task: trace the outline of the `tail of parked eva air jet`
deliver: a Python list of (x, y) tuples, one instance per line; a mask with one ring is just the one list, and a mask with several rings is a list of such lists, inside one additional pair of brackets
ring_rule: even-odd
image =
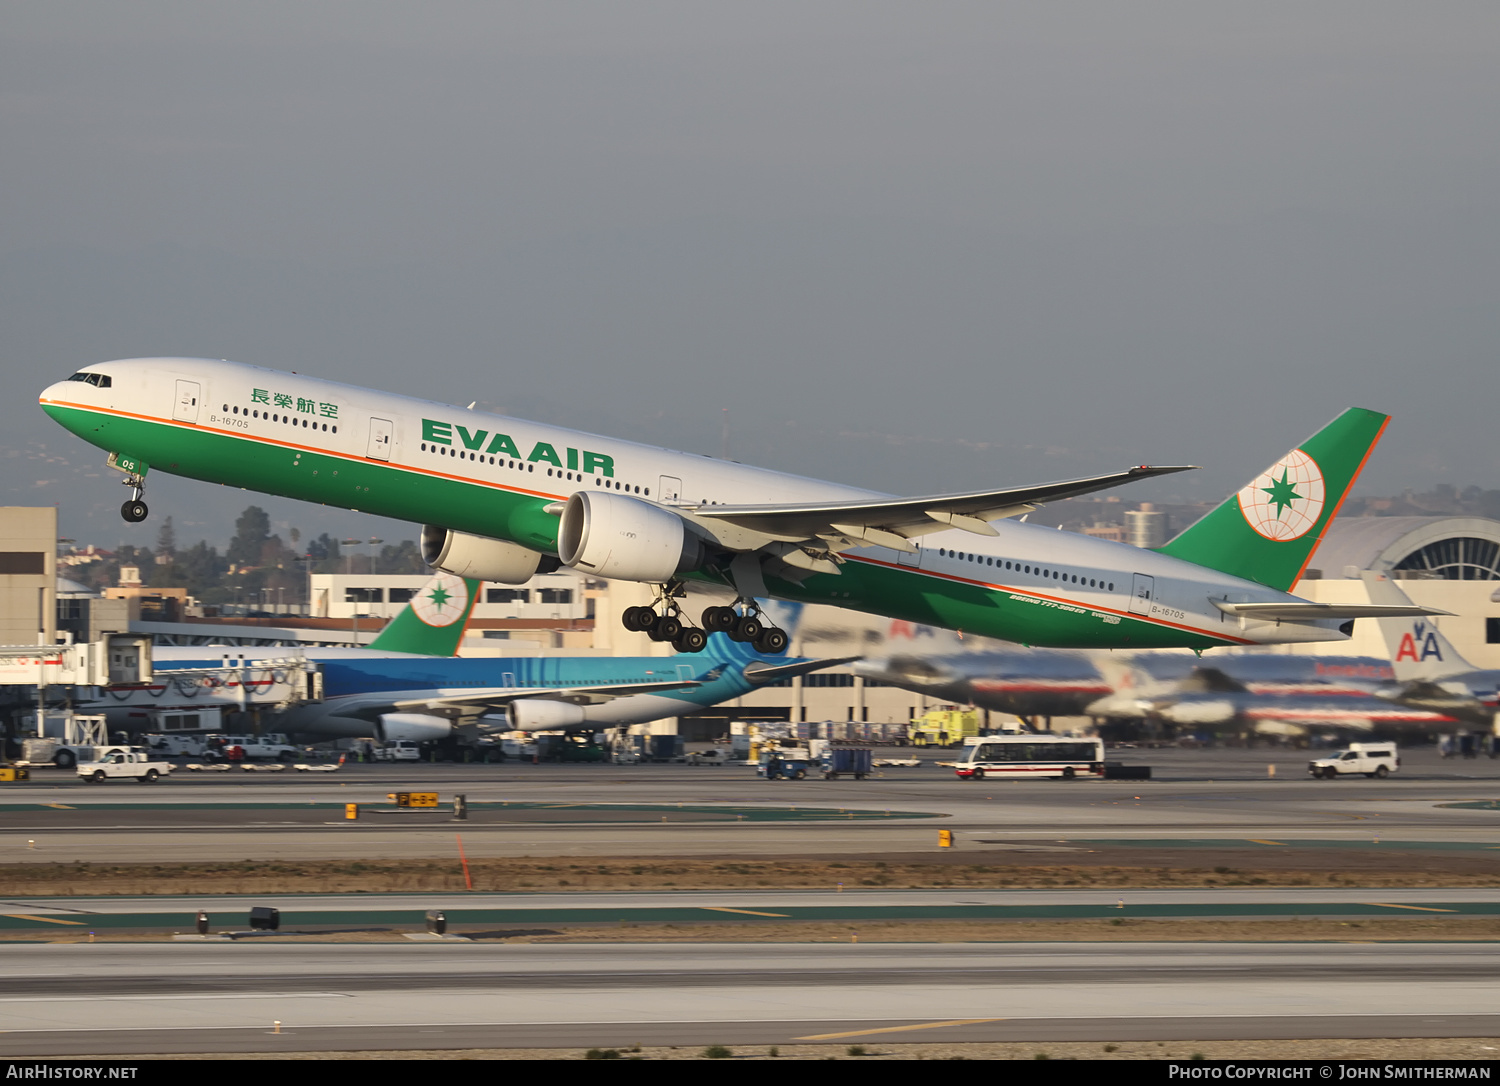
[(1284, 591), (1290, 591), (1302, 574), (1386, 426), (1389, 416), (1352, 407), (1274, 464), (1206, 516), (1159, 549), (1166, 555)]
[(455, 656), (483, 582), (461, 578), (452, 574), (438, 572), (412, 596), (408, 604), (380, 633), (370, 644), (370, 649), (433, 656)]

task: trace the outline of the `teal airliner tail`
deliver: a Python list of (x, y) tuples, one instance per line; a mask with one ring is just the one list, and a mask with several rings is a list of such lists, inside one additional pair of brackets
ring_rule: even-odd
[(412, 596), (406, 607), (393, 619), (370, 644), (370, 649), (434, 656), (455, 656), (462, 639), (482, 582), (439, 572)]
[(1163, 554), (1287, 592), (1300, 578), (1390, 419), (1386, 415), (1352, 407), (1267, 469), (1221, 505), (1159, 549)]

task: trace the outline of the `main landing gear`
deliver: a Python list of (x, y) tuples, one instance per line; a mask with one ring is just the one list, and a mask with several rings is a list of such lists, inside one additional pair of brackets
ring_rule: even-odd
[(141, 475), (130, 473), (122, 483), (132, 488), (132, 497), (121, 505), (121, 515), (126, 522), (133, 523), (138, 523), (146, 520), (149, 512), (147, 504), (142, 500), (144, 480)]
[[(653, 605), (627, 608), (621, 617), (625, 628), (634, 632), (645, 632), (655, 641), (670, 642), (678, 652), (700, 652), (706, 647), (708, 634), (723, 631), (734, 641), (751, 644), (761, 654), (774, 655), (785, 652), (789, 639), (784, 631), (765, 622), (763, 615), (753, 600), (738, 599), (734, 605), (708, 607), (702, 613), (702, 628), (687, 625), (675, 598), (683, 594), (680, 584), (665, 585)], [(746, 612), (742, 614), (736, 608), (743, 604)]]

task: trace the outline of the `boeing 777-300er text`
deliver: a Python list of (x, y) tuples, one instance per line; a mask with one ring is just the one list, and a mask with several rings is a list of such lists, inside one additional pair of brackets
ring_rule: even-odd
[[(786, 634), (762, 620), (755, 597), (824, 603), (1040, 647), (1207, 647), (1347, 639), (1354, 617), (1423, 614), (1422, 608), (1317, 604), (1289, 595), (1389, 419), (1375, 412), (1351, 408), (1163, 547), (1153, 551), (1008, 520), (1046, 503), (1184, 469), (1145, 466), (1091, 478), (989, 491), (904, 498), (226, 361), (158, 357), (94, 364), (43, 391), (40, 404), (60, 424), (106, 452), (133, 492), (121, 511), (129, 522), (146, 518), (142, 493), (148, 469), (422, 523), (422, 549), (431, 566), (462, 576), (515, 584), (559, 563), (588, 574), (657, 585), (654, 605), (626, 609), (625, 624), (685, 651), (701, 651), (708, 632), (721, 631), (771, 653), (785, 650)], [(735, 604), (705, 609), (701, 629), (683, 616), (678, 603), (685, 578), (719, 583), (736, 593)]]

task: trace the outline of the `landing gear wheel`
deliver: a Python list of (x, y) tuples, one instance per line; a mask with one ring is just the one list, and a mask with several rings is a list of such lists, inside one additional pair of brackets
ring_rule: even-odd
[(766, 627), (754, 641), (754, 648), (763, 655), (779, 655), (786, 650), (788, 643), (788, 635), (782, 630), (775, 627)]
[(706, 646), (708, 638), (707, 633), (702, 629), (694, 627), (687, 627), (682, 629), (678, 636), (673, 640), (673, 646), (679, 653), (695, 653), (702, 652)]
[(121, 505), (121, 515), (126, 522), (133, 523), (138, 523), (147, 519), (149, 509), (145, 502), (138, 499), (130, 499)]
[(634, 606), (625, 609), (622, 615), (622, 623), (625, 629), (632, 632), (645, 632), (651, 629), (657, 618), (656, 614), (650, 607)]
[(733, 607), (719, 606), (705, 608), (701, 617), (703, 629), (709, 633), (730, 631), (738, 620), (739, 616)]
[(658, 618), (649, 632), (652, 639), (661, 642), (674, 642), (682, 632), (682, 625), (679, 619), (673, 615), (663, 615)]
[(765, 628), (758, 618), (753, 615), (747, 615), (739, 618), (729, 632), (729, 636), (735, 641), (743, 643), (753, 643), (762, 633)]

